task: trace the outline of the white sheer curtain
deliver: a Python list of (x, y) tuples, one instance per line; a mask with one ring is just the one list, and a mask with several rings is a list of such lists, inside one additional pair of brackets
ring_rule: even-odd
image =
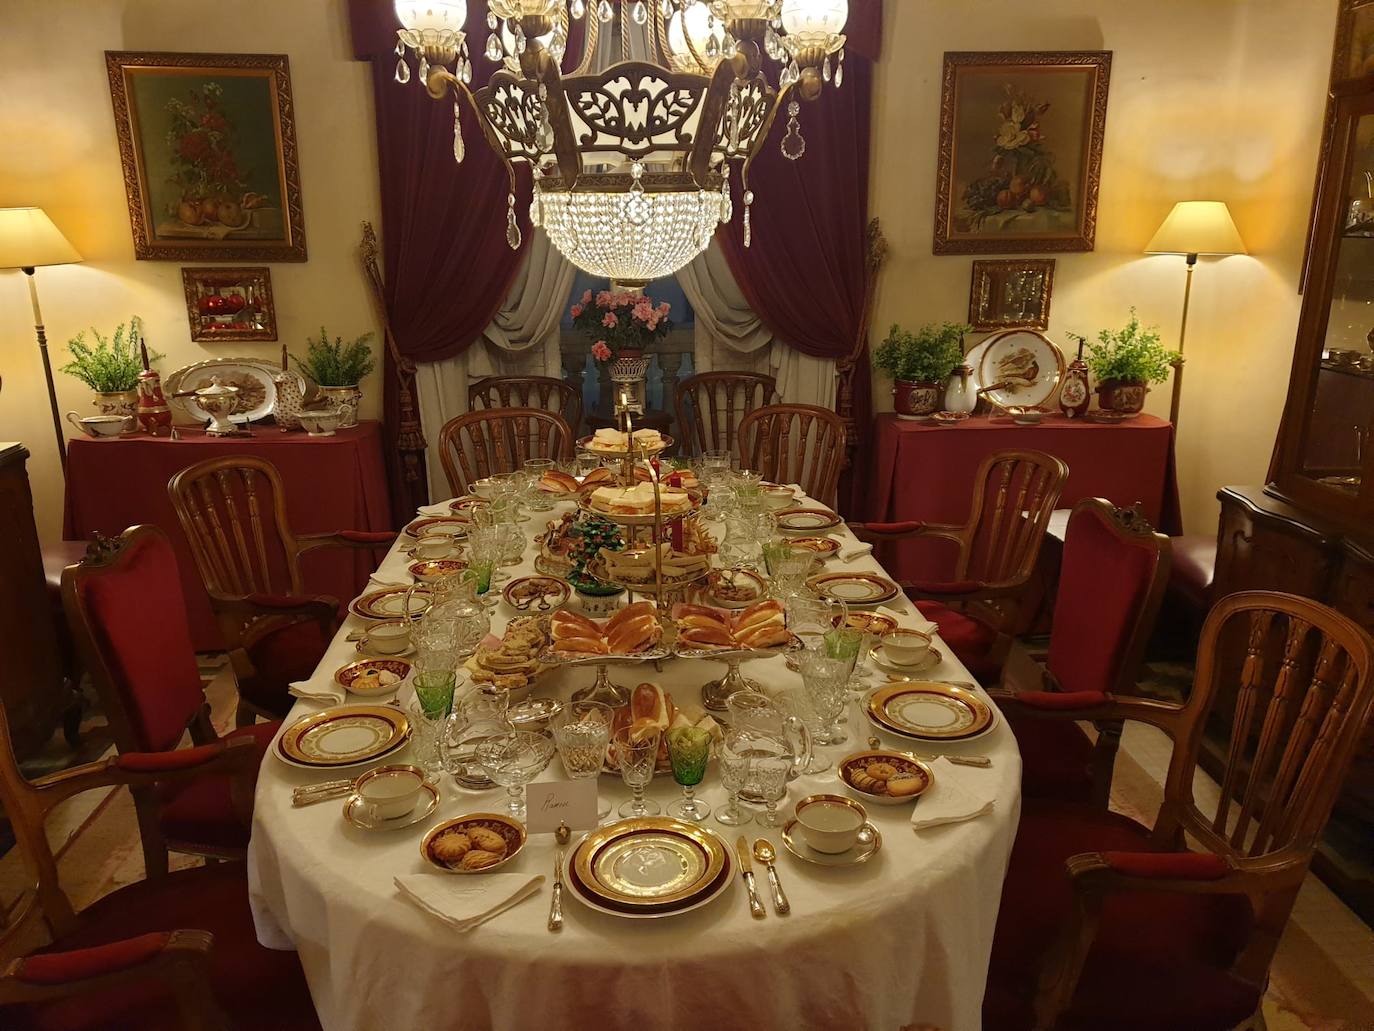
[(468, 383), (488, 375), (545, 375), (561, 378), (559, 324), (575, 273), (574, 267), (555, 250), (542, 230), (534, 230), (527, 254), (503, 307), (478, 341), (455, 358), (417, 366), (416, 380), (419, 409), (428, 445), (427, 460), (431, 499), (447, 498), (451, 494), (441, 464), (438, 445), (439, 431), (449, 419), (468, 411)]
[(810, 357), (776, 339), (747, 304), (715, 239), (706, 251), (677, 273), (677, 278), (693, 308), (696, 316), (695, 371), (746, 371), (774, 375), (783, 402), (810, 404), (833, 410), (838, 379), (834, 360)]

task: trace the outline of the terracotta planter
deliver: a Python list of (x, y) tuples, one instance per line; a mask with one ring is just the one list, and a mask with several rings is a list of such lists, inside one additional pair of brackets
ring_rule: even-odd
[(339, 416), (337, 427), (343, 429), (356, 426), (358, 422), (358, 411), (362, 395), (360, 386), (319, 386), (320, 395)]
[(100, 415), (118, 415), (132, 418), (136, 413), (138, 405), (138, 392), (136, 388), (124, 391), (102, 392), (95, 392), (92, 404)]
[(944, 385), (934, 382), (912, 382), (901, 380), (896, 380), (893, 387), (894, 409), (899, 416), (914, 417), (926, 417), (941, 409), (944, 397)]
[(1143, 408), (1149, 388), (1146, 383), (1115, 380), (1104, 380), (1096, 388), (1099, 400), (1099, 405), (1102, 409), (1130, 414), (1138, 414)]

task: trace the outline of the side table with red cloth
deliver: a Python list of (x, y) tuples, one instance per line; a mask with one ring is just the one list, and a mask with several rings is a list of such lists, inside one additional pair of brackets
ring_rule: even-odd
[[(283, 433), (273, 426), (255, 428), (252, 438), (213, 438), (193, 431), (176, 440), (143, 436), (97, 439), (81, 437), (69, 441), (64, 536), (68, 540), (88, 539), (96, 532), (114, 536), (133, 524), (146, 523), (158, 526), (170, 536), (176, 549), (194, 645), (198, 651), (221, 650), (224, 644), (191, 551), (168, 496), (167, 484), (175, 473), (205, 459), (243, 454), (270, 461), (282, 473), (288, 521), (296, 534), (353, 530), (376, 531), (393, 530), (379, 423), (370, 420), (330, 437), (312, 437), (302, 432)], [(301, 557), (306, 592), (330, 594), (345, 602), (361, 592), (377, 560), (369, 551), (320, 548)]]
[[(975, 474), (983, 458), (994, 452), (1017, 449), (1040, 450), (1064, 460), (1070, 470), (1058, 507), (1070, 508), (1085, 497), (1102, 497), (1119, 506), (1141, 502), (1146, 516), (1159, 531), (1175, 536), (1182, 531), (1173, 450), (1173, 427), (1168, 421), (1144, 414), (1122, 424), (1104, 425), (1053, 415), (1034, 427), (1017, 425), (1006, 417), (977, 416), (953, 425), (901, 420), (889, 412), (876, 418), (873, 478), (865, 520), (875, 522), (914, 520), (962, 525), (969, 515)], [(950, 579), (956, 551), (950, 542), (916, 540), (884, 545), (880, 561), (901, 582)]]

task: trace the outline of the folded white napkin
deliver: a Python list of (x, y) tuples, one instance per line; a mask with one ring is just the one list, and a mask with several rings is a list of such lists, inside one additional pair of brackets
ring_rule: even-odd
[(451, 514), (450, 501), (444, 501), (437, 503), (421, 506), (416, 510), (419, 517), (436, 517), (447, 516)]
[(799, 483), (790, 483), (785, 485), (789, 489), (793, 491), (794, 495), (798, 498), (808, 497)]
[(332, 676), (324, 677), (322, 676), (305, 681), (289, 683), (288, 690), (291, 695), (304, 700), (321, 703), (330, 706), (343, 705), (346, 699), (346, 691), (334, 681)]
[(995, 804), (993, 783), (988, 772), (977, 768), (954, 765), (942, 757), (930, 763), (933, 775), (933, 785), (917, 800), (911, 819), (913, 827), (918, 830), (971, 819), (991, 812)]
[(460, 932), (467, 932), (539, 891), (545, 876), (513, 873), (495, 873), (470, 876), (455, 876), (436, 871), (395, 877), (394, 884), (403, 897)]
[(918, 630), (925, 633), (935, 634), (939, 632), (937, 624), (923, 616), (913, 604), (911, 614), (904, 614), (886, 606), (881, 606), (877, 609), (875, 614), (885, 616), (896, 621), (899, 627)]
[(372, 573), (369, 577), (369, 584), (384, 587), (403, 586), (408, 587), (415, 581), (409, 574), (400, 572), (387, 574), (379, 572)]
[(857, 542), (851, 545), (841, 547), (838, 552), (838, 557), (843, 561), (847, 562), (855, 560), (865, 555), (870, 554), (873, 550), (872, 544), (865, 542)]

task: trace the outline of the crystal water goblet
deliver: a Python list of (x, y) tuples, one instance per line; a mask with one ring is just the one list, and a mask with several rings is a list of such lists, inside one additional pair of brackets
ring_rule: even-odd
[(822, 651), (829, 658), (842, 660), (845, 664), (845, 683), (854, 689), (861, 690), (862, 684), (859, 678), (853, 677), (861, 653), (864, 637), (863, 632), (853, 628), (841, 625), (837, 625), (824, 634)]
[(755, 755), (749, 759), (749, 770), (746, 779), (753, 793), (763, 800), (766, 811), (758, 818), (761, 824), (776, 828), (782, 822), (778, 812), (778, 804), (786, 795), (787, 776), (790, 768), (790, 761), (786, 756), (772, 755)]
[(694, 796), (695, 787), (703, 781), (710, 755), (712, 740), (709, 731), (696, 727), (676, 727), (667, 732), (667, 741), (669, 757), (674, 780), (683, 788), (683, 798), (668, 806), (668, 814), (676, 818), (701, 823), (711, 812), (710, 806)]
[(436, 780), (443, 767), (442, 739), (449, 713), (436, 710), (432, 712), (417, 697), (409, 702), (405, 710), (411, 730), (411, 748), (417, 764), (424, 769), (428, 780)]
[(749, 757), (745, 752), (747, 737), (737, 732), (731, 731), (726, 733), (718, 754), (718, 758), (722, 784), (728, 792), (728, 804), (715, 812), (715, 820), (727, 826), (741, 826), (750, 822), (753, 815), (740, 807), (740, 795), (746, 784), (749, 766)]
[(554, 459), (532, 458), (524, 460), (522, 469), (529, 482), (527, 489), (526, 504), (531, 511), (544, 512), (551, 511), (554, 507), (554, 501), (550, 494), (539, 488), (539, 481), (545, 473), (558, 467)]
[(843, 744), (848, 738), (847, 732), (840, 724), (840, 718), (844, 713), (849, 677), (846, 660), (829, 657), (821, 652), (805, 651), (797, 656), (805, 691), (820, 725), (819, 742), (828, 745)]
[(527, 731), (511, 731), (510, 733), (490, 738), (480, 744), (477, 749), (477, 760), (494, 783), (506, 787), (508, 794), (508, 810), (512, 817), (523, 822), (528, 814), (523, 789), (544, 767), (552, 756), (554, 745), (544, 734)]
[(662, 808), (655, 802), (644, 797), (645, 789), (652, 780), (656, 767), (661, 737), (656, 730), (637, 737), (628, 726), (617, 731), (611, 738), (617, 764), (621, 772), (624, 783), (631, 789), (632, 797), (617, 810), (621, 817), (641, 817), (660, 814)]
[[(566, 703), (553, 732), (555, 742), (567, 776), (575, 780), (596, 778), (603, 772), (610, 736), (610, 728), (614, 713), (610, 706), (592, 699)], [(611, 804), (598, 796), (598, 818), (603, 819), (610, 815)]]

